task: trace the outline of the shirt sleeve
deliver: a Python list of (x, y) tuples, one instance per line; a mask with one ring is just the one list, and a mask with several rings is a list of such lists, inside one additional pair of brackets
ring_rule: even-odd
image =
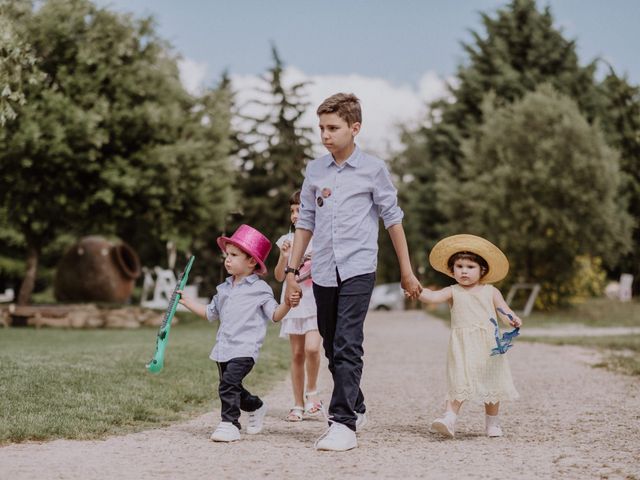
[(218, 293), (212, 299), (212, 301), (207, 305), (206, 310), (206, 317), (209, 322), (212, 322), (219, 319), (219, 312), (217, 304), (218, 304)]
[(376, 175), (373, 196), (373, 202), (377, 205), (379, 215), (382, 219), (386, 230), (396, 224), (400, 224), (404, 216), (402, 209), (398, 206), (397, 199), (397, 191), (392, 182), (391, 177), (386, 165), (382, 164)]
[(265, 292), (261, 297), (262, 304), (261, 305), (261, 309), (266, 321), (273, 321), (273, 316), (275, 311), (279, 304), (274, 297), (273, 292), (271, 291), (267, 293)]
[(301, 202), (298, 220), (295, 227), (307, 230), (314, 232), (315, 227), (315, 196), (311, 184), (308, 180), (309, 174), (310, 164), (308, 164), (305, 173), (305, 178), (301, 190)]

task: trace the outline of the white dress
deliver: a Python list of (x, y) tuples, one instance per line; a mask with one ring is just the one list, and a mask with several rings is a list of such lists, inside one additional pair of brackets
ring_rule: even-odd
[(494, 326), (489, 319), (497, 317), (493, 301), (493, 286), (486, 285), (472, 292), (458, 285), (452, 285), (453, 296), (451, 310), (451, 330), (447, 362), (447, 378), (448, 390), (446, 399), (451, 401), (480, 400), (485, 403), (491, 403), (518, 398), (518, 393), (514, 386), (508, 362), (507, 354), (490, 356), (492, 348), (496, 347), (494, 332)]
[[(298, 306), (291, 309), (281, 321), (280, 337), (285, 338), (292, 334), (299, 335), (303, 335), (309, 331), (317, 330), (317, 309), (312, 287), (312, 280), (310, 279), (300, 283), (303, 296)], [(276, 244), (280, 249), (286, 239), (293, 243), (294, 234), (290, 232), (278, 238)], [(312, 242), (311, 240), (305, 252), (305, 256), (311, 254), (312, 250)], [(284, 299), (285, 289), (283, 285), (281, 296), (281, 303)]]

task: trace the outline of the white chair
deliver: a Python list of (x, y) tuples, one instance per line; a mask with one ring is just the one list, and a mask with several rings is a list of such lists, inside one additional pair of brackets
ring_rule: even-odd
[(14, 290), (11, 288), (7, 288), (3, 294), (0, 294), (0, 302), (11, 302), (14, 300), (15, 296)]
[[(162, 310), (167, 308), (177, 281), (176, 277), (173, 271), (169, 269), (163, 269), (157, 266), (153, 269), (156, 275), (155, 281), (149, 269), (143, 268), (144, 275), (140, 306), (142, 307)], [(186, 285), (183, 290), (185, 294), (204, 304), (208, 303), (208, 299), (198, 297), (198, 285)], [(176, 311), (189, 311), (179, 303)], [(150, 299), (147, 298), (153, 288), (153, 297)]]
[[(154, 280), (149, 269), (144, 268), (143, 291), (141, 297), (141, 306), (146, 308), (159, 309), (166, 309), (168, 305), (177, 281), (174, 272), (168, 269), (163, 269), (156, 266), (154, 269), (156, 279)], [(153, 295), (151, 299), (147, 298), (153, 287)]]
[(633, 274), (622, 273), (620, 277), (618, 296), (619, 300), (623, 302), (631, 301), (632, 296)]

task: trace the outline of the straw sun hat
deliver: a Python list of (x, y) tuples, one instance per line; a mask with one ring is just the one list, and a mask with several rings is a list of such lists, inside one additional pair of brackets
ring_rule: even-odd
[(486, 239), (470, 234), (460, 234), (444, 238), (437, 243), (430, 252), (429, 259), (431, 265), (434, 269), (451, 277), (454, 277), (448, 266), (448, 261), (451, 256), (459, 252), (470, 252), (478, 255), (485, 259), (489, 267), (489, 272), (479, 280), (483, 283), (492, 283), (500, 281), (507, 275), (509, 268), (508, 260), (502, 251), (497, 247)]

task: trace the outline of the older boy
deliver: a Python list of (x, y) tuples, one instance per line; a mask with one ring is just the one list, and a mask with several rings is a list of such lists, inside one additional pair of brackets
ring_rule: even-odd
[(317, 307), (318, 326), (334, 383), (334, 387), (329, 409), (330, 427), (316, 443), (316, 449), (342, 451), (357, 447), (356, 430), (366, 422), (364, 398), (360, 386), (363, 364), (363, 326), (375, 281), (377, 262), (378, 219), (382, 218), (392, 240), (400, 266), (402, 287), (415, 299), (423, 289), (412, 271), (402, 223), (403, 213), (397, 204), (397, 192), (391, 181), (390, 175), (383, 161), (361, 151), (354, 141), (361, 128), (361, 111), (358, 98), (352, 94), (339, 93), (326, 99), (317, 109), (322, 143), (330, 153), (311, 162), (307, 166), (301, 196), (301, 208), (286, 274), (286, 300), (293, 302), (301, 290), (295, 279), (297, 269), (290, 267), (299, 265), (303, 254), (312, 236), (314, 240), (314, 256), (312, 264), (313, 290)]

